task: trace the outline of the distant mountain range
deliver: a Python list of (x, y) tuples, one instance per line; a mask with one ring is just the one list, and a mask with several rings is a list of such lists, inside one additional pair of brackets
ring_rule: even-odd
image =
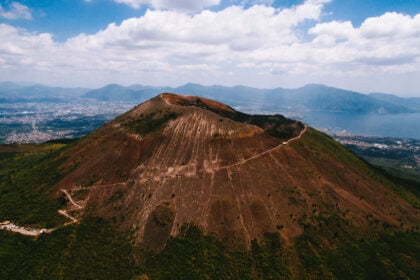
[(416, 111), (420, 111), (420, 98), (410, 97), (412, 98), (402, 98), (391, 94), (379, 93), (371, 93), (369, 96), (374, 98), (378, 100), (380, 100), (397, 105), (399, 105), (410, 109)]
[(118, 84), (111, 84), (98, 89), (50, 87), (42, 85), (21, 86), (8, 82), (0, 83), (0, 102), (24, 102), (28, 101), (37, 102), (58, 102), (74, 98), (87, 98), (99, 101), (123, 101), (137, 103), (143, 102), (162, 92), (172, 92), (190, 95), (197, 95), (218, 100), (238, 109), (255, 112), (294, 112), (317, 111), (343, 112), (364, 114), (368, 113), (387, 114), (420, 112), (420, 98), (404, 98), (389, 94), (377, 93), (365, 94), (317, 84), (310, 84), (300, 88), (292, 89), (277, 88), (271, 89), (263, 89), (241, 86), (230, 87), (222, 86), (206, 86), (190, 83), (177, 87), (159, 87), (136, 85), (126, 87)]
[(392, 95), (386, 95), (394, 98), (384, 98), (385, 94), (374, 94), (368, 95), (341, 89), (330, 87), (323, 85), (310, 84), (300, 88), (294, 89), (274, 88), (276, 89), (262, 89), (240, 86), (233, 87), (217, 86), (206, 86), (195, 84), (187, 84), (176, 88), (166, 87), (147, 87), (135, 85), (128, 87), (113, 84), (87, 92), (81, 97), (105, 101), (112, 100), (141, 102), (146, 100), (161, 92), (174, 92), (183, 94), (198, 95), (219, 100), (231, 106), (249, 111), (269, 112), (288, 111), (332, 111), (358, 113), (401, 113), (416, 112), (420, 111), (420, 106), (413, 106), (414, 103), (420, 105), (420, 98), (402, 98)]
[(32, 85), (21, 85), (10, 82), (4, 82), (0, 84), (0, 103), (27, 102), (61, 102), (66, 100), (80, 97), (87, 92), (91, 89), (81, 88), (70, 88), (52, 87), (38, 84)]

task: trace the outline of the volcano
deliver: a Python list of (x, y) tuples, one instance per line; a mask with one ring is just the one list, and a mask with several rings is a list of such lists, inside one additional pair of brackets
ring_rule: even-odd
[(61, 154), (62, 162), (60, 168), (67, 174), (55, 185), (53, 195), (67, 197), (67, 213), (79, 219), (92, 215), (101, 217), (115, 223), (120, 230), (132, 233), (137, 244), (153, 249), (163, 249), (169, 237), (179, 235), (182, 227), (186, 225), (196, 225), (205, 233), (230, 244), (239, 244), (249, 248), (253, 240), (259, 240), (267, 233), (277, 233), (284, 244), (293, 244), (294, 240), (310, 230), (322, 232), (321, 238), (327, 246), (335, 238), (355, 232), (367, 232), (389, 228), (408, 230), (415, 228), (419, 221), (417, 211), (397, 193), (394, 183), (384, 177), (355, 155), (326, 135), (298, 121), (291, 120), (279, 115), (250, 115), (239, 112), (228, 106), (205, 98), (164, 93), (137, 106), (79, 141)]

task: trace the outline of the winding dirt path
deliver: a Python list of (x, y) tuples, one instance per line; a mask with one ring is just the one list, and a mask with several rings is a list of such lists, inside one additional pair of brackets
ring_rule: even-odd
[[(79, 220), (71, 215), (64, 209), (59, 209), (58, 213), (63, 216), (70, 220), (62, 225), (54, 228), (46, 229), (42, 229), (26, 227), (19, 226), (11, 222), (7, 221), (0, 223), (0, 230), (6, 230), (12, 232), (18, 233), (27, 236), (36, 237), (44, 233), (50, 233), (60, 228), (79, 222)], [(75, 202), (67, 190), (63, 189), (59, 190), (64, 193), (71, 204), (76, 207), (77, 210), (82, 210), (84, 207)], [(71, 209), (74, 211), (75, 209)]]
[[(4, 224), (0, 225), (0, 229), (6, 230), (8, 231), (17, 233), (28, 236), (33, 236), (33, 237), (37, 236), (41, 234), (42, 229), (35, 229), (31, 228), (23, 227), (18, 226), (12, 223), (6, 223), (8, 224)], [(5, 223), (7, 222), (2, 222)]]
[(70, 215), (64, 210), (58, 210), (59, 213), (64, 216), (71, 220), (71, 221), (75, 223), (76, 222), (78, 222), (78, 220), (74, 217)]
[(64, 189), (60, 189), (66, 196), (72, 205), (73, 204), (77, 209), (81, 209), (84, 207), (78, 204), (73, 200), (71, 196), (68, 192), (68, 191)]

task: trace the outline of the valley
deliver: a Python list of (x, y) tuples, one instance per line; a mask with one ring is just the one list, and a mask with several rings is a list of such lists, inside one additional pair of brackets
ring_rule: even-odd
[(113, 102), (100, 102), (84, 100), (63, 101), (63, 100), (59, 102), (36, 102), (0, 103), (0, 143), (39, 143), (56, 139), (69, 139), (80, 138), (91, 132), (113, 118), (117, 115), (126, 111), (133, 107), (135, 103)]

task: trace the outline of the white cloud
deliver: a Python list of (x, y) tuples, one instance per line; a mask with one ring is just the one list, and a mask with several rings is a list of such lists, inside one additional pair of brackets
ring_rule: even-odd
[(54, 67), (54, 61), (57, 57), (55, 55), (58, 49), (56, 43), (53, 42), (51, 35), (46, 33), (34, 34), (29, 33), (24, 30), (15, 28), (6, 24), (0, 24), (0, 38), (2, 38), (0, 45), (0, 57), (2, 58), (4, 67), (18, 69), (29, 67), (33, 67), (34, 71), (41, 69), (50, 69), (47, 67)]
[(106, 46), (117, 46), (130, 48), (155, 48), (157, 44), (163, 47), (168, 42), (179, 45), (183, 44), (202, 45), (206, 48), (213, 46), (223, 47), (233, 50), (248, 50), (257, 49), (267, 45), (277, 45), (288, 44), (299, 41), (293, 32), (293, 27), (306, 20), (319, 18), (321, 11), (321, 5), (308, 4), (299, 6), (291, 9), (277, 10), (271, 7), (263, 6), (254, 6), (248, 9), (237, 6), (232, 6), (218, 12), (204, 11), (198, 14), (190, 15), (174, 11), (154, 11), (148, 10), (141, 18), (132, 18), (124, 21), (119, 25), (111, 24), (104, 30), (90, 36), (82, 35), (69, 40), (68, 44), (91, 46), (95, 45)]
[(366, 19), (361, 26), (360, 29), (361, 34), (365, 37), (372, 38), (384, 37), (387, 38), (406, 38), (411, 37), (420, 36), (420, 14), (414, 17), (397, 13), (395, 11), (391, 13), (386, 13), (379, 17), (374, 17)]
[[(344, 84), (364, 80), (360, 84), (367, 84), (366, 79), (374, 79), (377, 86), (381, 80), (384, 85), (396, 87), (398, 79), (406, 81), (400, 87), (420, 88), (420, 79), (413, 79), (411, 84), (407, 83), (405, 77), (413, 77), (420, 70), (420, 15), (412, 17), (396, 13), (387, 13), (379, 17), (368, 18), (357, 28), (350, 22), (332, 21), (322, 23), (322, 8), (326, 1), (310, 0), (300, 5), (285, 9), (277, 9), (263, 5), (256, 5), (248, 8), (232, 6), (219, 11), (204, 11), (194, 14), (188, 14), (181, 11), (148, 10), (142, 17), (128, 19), (119, 24), (113, 23), (95, 34), (81, 34), (61, 43), (55, 42), (50, 34), (36, 34), (4, 24), (0, 24), (0, 74), (3, 79), (15, 79), (16, 75), (28, 75), (28, 79), (49, 83), (63, 81), (68, 85), (98, 86), (110, 82), (170, 85), (192, 82), (208, 84), (242, 84), (265, 87), (276, 86), (295, 86), (310, 82), (317, 82), (357, 89)], [(307, 31), (308, 36), (300, 36)]]
[(151, 0), (114, 0), (114, 2), (122, 4), (125, 4), (135, 9), (139, 9), (142, 5), (147, 5), (151, 3)]
[(143, 6), (147, 6), (152, 7), (158, 9), (165, 9), (186, 10), (193, 10), (195, 11), (200, 10), (206, 7), (215, 6), (220, 4), (220, 0), (176, 0), (178, 1), (170, 0), (113, 0), (117, 3), (125, 4), (135, 9), (137, 9)]
[(271, 6), (273, 4), (274, 0), (242, 0), (241, 2), (240, 0), (240, 5), (250, 5), (248, 6), (255, 5), (262, 5)]
[[(395, 13), (387, 13), (381, 16), (369, 18), (364, 21), (359, 28), (355, 28), (350, 22), (336, 22), (322, 23), (318, 24), (309, 30), (309, 33), (316, 36), (312, 43), (320, 43), (318, 51), (327, 57), (331, 57), (337, 62), (350, 62), (360, 64), (364, 67), (371, 69), (381, 64), (381, 71), (388, 69), (394, 71), (396, 67), (401, 66), (401, 69), (407, 69), (406, 64), (417, 65), (420, 55), (420, 50), (418, 47), (420, 44), (420, 14), (413, 17), (406, 15)], [(322, 43), (327, 43), (323, 46), (322, 47)]]
[(11, 20), (21, 19), (30, 20), (32, 19), (32, 15), (29, 8), (28, 7), (17, 2), (12, 2), (9, 7), (3, 7), (1, 3), (0, 6), (0, 17), (2, 17)]

